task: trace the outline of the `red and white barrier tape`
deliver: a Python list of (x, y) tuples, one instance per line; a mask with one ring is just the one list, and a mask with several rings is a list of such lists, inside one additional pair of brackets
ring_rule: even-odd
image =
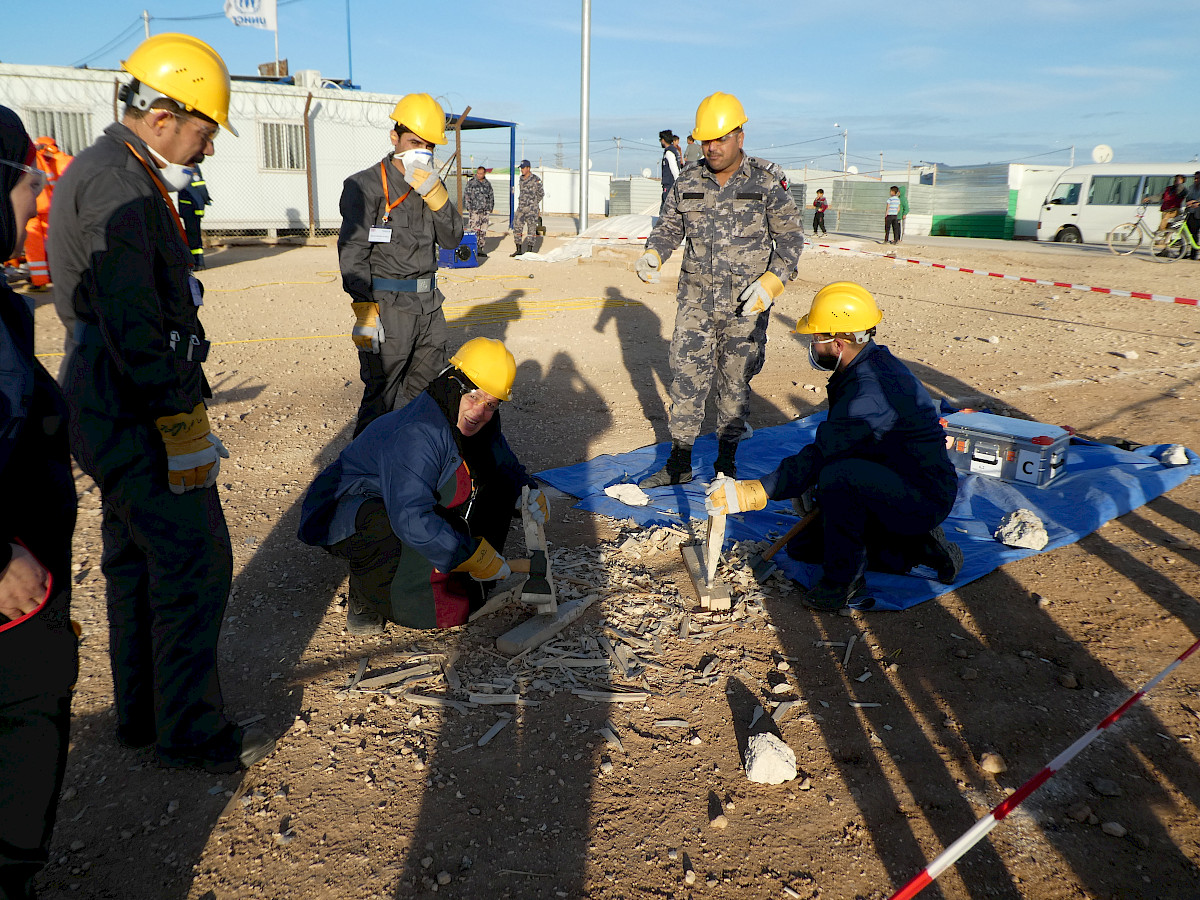
[(890, 900), (909, 900), (914, 897), (960, 858), (1031, 794), (1061, 769), (1193, 653), (1200, 647), (1199, 639), (1141, 689), (1133, 694), (1120, 706), (1056, 757), (1008, 798), (989, 812), (900, 890), (892, 896)]
[(1143, 292), (1130, 291), (1079, 284), (1017, 276), (963, 267), (958, 267), (912, 258), (906, 258), (845, 246), (808, 242), (811, 246), (830, 249), (867, 253), (882, 258), (894, 259), (911, 264), (970, 274), (976, 274), (1026, 283), (1104, 294), (1121, 297), (1127, 297), (1194, 306), (1200, 305), (1200, 299), (1180, 297)]

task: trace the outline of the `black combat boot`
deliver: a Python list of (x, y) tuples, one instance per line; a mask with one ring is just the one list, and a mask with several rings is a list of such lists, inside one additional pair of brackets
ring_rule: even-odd
[(524, 252), (523, 248), (523, 244), (517, 243), (515, 246), (514, 252), (510, 254), (510, 257), (514, 257), (518, 256)]
[(861, 609), (871, 608), (875, 601), (869, 596), (864, 579), (860, 576), (849, 584), (831, 582), (822, 577), (803, 599), (804, 604), (808, 607), (827, 612), (836, 612), (848, 606)]
[(963, 564), (963, 554), (961, 548), (947, 538), (942, 527), (938, 525), (925, 536), (921, 562), (936, 570), (938, 581), (944, 584), (953, 584), (960, 572)]
[(688, 483), (692, 481), (691, 460), (692, 446), (674, 442), (670, 456), (664, 467), (638, 482), (638, 486), (645, 489)]
[(731, 478), (736, 478), (736, 469), (735, 456), (738, 444), (737, 440), (721, 440), (718, 444), (718, 453), (714, 465), (714, 472), (718, 475), (723, 474)]

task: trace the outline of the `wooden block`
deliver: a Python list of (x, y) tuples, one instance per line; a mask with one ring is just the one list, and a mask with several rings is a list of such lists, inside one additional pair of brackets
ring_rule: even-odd
[(723, 611), (731, 609), (731, 598), (728, 586), (716, 579), (711, 585), (706, 580), (706, 563), (703, 557), (702, 545), (694, 543), (680, 545), (680, 551), (690, 578), (699, 597), (701, 608), (716, 611)]
[(390, 673), (359, 680), (356, 685), (357, 690), (370, 690), (384, 687), (431, 675), (439, 670), (438, 666), (431, 664), (424, 664)]
[(706, 583), (711, 586), (715, 582), (716, 571), (725, 538), (726, 526), (726, 514), (721, 514), (709, 516), (706, 537), (705, 551), (706, 571)]
[(588, 607), (598, 599), (599, 595), (593, 594), (586, 597), (569, 601), (560, 605), (553, 616), (536, 615), (497, 638), (496, 647), (500, 652), (514, 656), (547, 641), (564, 628), (579, 618)]

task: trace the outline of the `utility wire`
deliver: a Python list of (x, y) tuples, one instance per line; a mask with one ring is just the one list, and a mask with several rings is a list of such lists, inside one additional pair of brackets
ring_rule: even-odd
[[(189, 21), (206, 20), (226, 18), (224, 11), (212, 13), (182, 17), (163, 17), (151, 16), (151, 21), (177, 22), (182, 21)], [(302, 0), (278, 0), (277, 7), (287, 6), (301, 1)]]
[(143, 19), (139, 16), (115, 38), (111, 40), (98, 50), (84, 57), (72, 64), (72, 67), (78, 68), (84, 66), (94, 59), (115, 49), (128, 40), (143, 26)]

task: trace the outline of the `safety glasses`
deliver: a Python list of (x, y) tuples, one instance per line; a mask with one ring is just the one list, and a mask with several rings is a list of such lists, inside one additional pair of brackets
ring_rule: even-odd
[(473, 406), (484, 408), (494, 413), (499, 410), (501, 401), (492, 398), (483, 391), (477, 389), (465, 392), (463, 395)]
[(39, 195), (45, 187), (47, 183), (47, 177), (46, 173), (39, 169), (34, 167), (4, 159), (0, 159), (0, 164), (16, 169), (29, 174), (32, 176), (32, 186), (35, 196)]

